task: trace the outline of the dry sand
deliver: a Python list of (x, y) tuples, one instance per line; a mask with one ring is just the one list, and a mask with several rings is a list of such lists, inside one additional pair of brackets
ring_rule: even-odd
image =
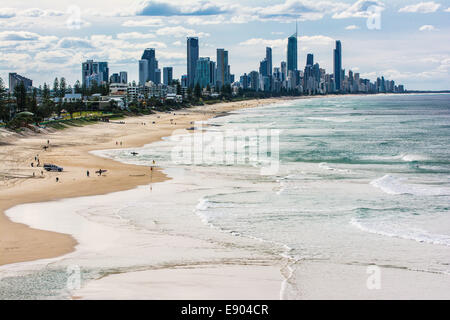
[[(121, 124), (116, 121), (109, 123), (101, 123), (42, 134), (25, 134), (19, 135), (1, 131), (0, 162), (0, 265), (57, 257), (72, 252), (76, 245), (75, 239), (68, 235), (33, 229), (25, 225), (11, 222), (4, 214), (6, 210), (19, 204), (41, 202), (59, 199), (102, 194), (131, 189), (137, 186), (167, 180), (162, 172), (155, 170), (152, 178), (148, 167), (124, 164), (92, 155), (89, 151), (105, 149), (139, 147), (170, 135), (174, 130), (192, 127), (191, 121), (202, 121), (229, 111), (276, 102), (280, 99), (265, 99), (212, 105), (177, 111), (173, 113), (159, 113), (152, 115), (124, 119), (125, 124)], [(64, 167), (64, 173), (51, 173), (45, 172), (41, 175), (42, 168), (30, 167), (37, 154), (41, 163), (52, 163)], [(93, 172), (101, 169), (109, 171), (101, 177)], [(47, 144), (50, 139), (50, 148), (45, 152), (41, 147)], [(90, 178), (86, 176), (86, 170), (90, 170)], [(116, 141), (123, 144), (117, 146)], [(57, 176), (60, 182), (55, 182)]]

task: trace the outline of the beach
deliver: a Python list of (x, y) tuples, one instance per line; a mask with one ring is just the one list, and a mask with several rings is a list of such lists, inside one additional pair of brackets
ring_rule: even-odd
[[(133, 166), (94, 156), (88, 152), (95, 150), (117, 148), (116, 142), (122, 142), (122, 148), (139, 147), (170, 135), (174, 130), (192, 127), (191, 122), (205, 120), (223, 113), (241, 108), (248, 108), (278, 101), (274, 99), (269, 100), (249, 101), (200, 107), (168, 113), (159, 113), (147, 116), (126, 118), (124, 125), (116, 122), (96, 124), (38, 135), (32, 134), (21, 136), (10, 133), (3, 133), (3, 144), (0, 149), (0, 171), (3, 176), (0, 182), (0, 265), (22, 262), (59, 256), (74, 250), (76, 242), (71, 236), (37, 230), (33, 230), (22, 224), (13, 223), (3, 215), (4, 211), (19, 204), (50, 201), (58, 199), (103, 194), (130, 189), (140, 185), (150, 184), (151, 178), (149, 167)], [(42, 168), (32, 168), (31, 164), (37, 154), (41, 163), (53, 163), (65, 168), (63, 173), (46, 173), (41, 177)], [(154, 184), (167, 178), (156, 168), (151, 179)], [(109, 171), (99, 178), (93, 173), (101, 168)], [(42, 149), (47, 143), (50, 139), (50, 147), (47, 152)], [(91, 178), (86, 177), (86, 170), (91, 172)], [(55, 182), (56, 177), (60, 177), (60, 183)], [(31, 177), (34, 171), (35, 177)]]
[[(2, 228), (10, 230), (1, 240), (3, 264), (0, 268), (0, 299), (361, 299), (449, 299), (449, 269), (448, 198), (450, 194), (447, 149), (443, 148), (448, 120), (445, 96), (381, 96), (369, 96), (305, 98), (292, 100), (264, 100), (211, 106), (125, 119), (124, 123), (102, 123), (17, 140), (15, 145), (4, 145), (3, 159), (23, 159), (19, 172), (31, 172), (30, 159), (50, 139), (49, 152), (39, 152), (41, 161), (63, 166), (67, 172), (47, 174), (45, 178), (11, 179), (2, 187), (6, 192)], [(279, 129), (279, 170), (263, 176), (257, 159), (231, 165), (218, 162), (176, 163), (173, 151), (190, 145), (191, 130), (175, 130), (201, 126), (207, 120), (208, 125), (203, 127), (203, 139), (208, 147), (215, 146), (215, 136), (245, 130)], [(83, 276), (78, 288), (67, 288), (67, 277), (74, 269)], [(243, 143), (238, 139), (234, 153), (236, 159), (248, 157)], [(98, 169), (108, 170), (103, 177), (93, 173)], [(224, 136), (223, 144), (236, 138)], [(154, 160), (155, 170), (149, 175)]]

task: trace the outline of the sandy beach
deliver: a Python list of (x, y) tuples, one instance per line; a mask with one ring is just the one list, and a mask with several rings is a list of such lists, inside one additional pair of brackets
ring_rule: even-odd
[[(77, 241), (68, 235), (32, 229), (25, 225), (11, 222), (2, 212), (18, 204), (42, 202), (66, 198), (96, 195), (131, 189), (137, 186), (163, 181), (167, 178), (157, 168), (151, 177), (150, 168), (125, 164), (94, 156), (88, 152), (95, 150), (140, 147), (170, 135), (174, 130), (192, 127), (192, 121), (202, 121), (226, 112), (242, 108), (249, 108), (278, 101), (274, 99), (219, 104), (176, 111), (175, 113), (159, 113), (151, 115), (124, 119), (125, 124), (121, 124), (116, 121), (72, 128), (60, 131), (54, 130), (45, 134), (26, 134), (20, 135), (3, 131), (0, 150), (0, 265), (57, 257), (73, 251)], [(42, 167), (31, 167), (32, 161), (36, 166), (35, 156), (39, 157), (40, 163), (52, 163), (64, 167), (64, 173), (51, 173), (45, 172), (41, 175)], [(93, 173), (99, 169), (108, 170), (106, 174), (99, 176)], [(51, 141), (49, 150), (45, 151), (41, 147), (47, 144), (47, 140)], [(86, 176), (86, 170), (90, 170), (90, 178)], [(59, 182), (55, 182), (58, 176)]]

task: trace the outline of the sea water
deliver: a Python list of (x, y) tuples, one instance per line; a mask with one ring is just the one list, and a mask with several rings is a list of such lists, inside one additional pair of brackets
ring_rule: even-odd
[[(167, 138), (139, 149), (124, 149), (93, 152), (97, 155), (128, 163), (149, 166), (155, 161), (173, 179), (166, 182), (140, 188), (111, 195), (65, 200), (50, 204), (54, 209), (48, 210), (49, 204), (43, 204), (49, 217), (43, 219), (38, 205), (27, 205), (12, 209), (7, 213), (13, 220), (27, 223), (35, 227), (74, 234), (80, 244), (76, 253), (56, 262), (56, 267), (43, 272), (43, 266), (34, 266), (34, 271), (18, 266), (25, 274), (6, 277), (0, 283), (0, 294), (3, 299), (10, 294), (27, 298), (53, 296), (63, 284), (61, 273), (67, 265), (75, 263), (90, 271), (85, 274), (85, 281), (92, 281), (105, 274), (143, 270), (189, 261), (193, 262), (223, 257), (223, 253), (211, 256), (211, 250), (201, 246), (196, 254), (186, 257), (181, 250), (167, 251), (159, 257), (146, 257), (149, 237), (158, 232), (204, 241), (232, 243), (234, 247), (270, 252), (292, 262), (307, 261), (323, 261), (338, 264), (382, 265), (402, 269), (446, 274), (450, 272), (450, 95), (410, 95), (335, 97), (294, 100), (262, 107), (237, 111), (227, 116), (213, 119), (202, 129), (204, 137), (237, 130), (277, 129), (279, 133), (278, 170), (269, 175), (262, 175), (257, 161), (242, 163), (207, 162), (176, 163), (173, 152), (184, 139)], [(47, 290), (31, 290), (38, 279), (55, 279)], [(66, 211), (55, 221), (55, 213), (60, 208), (75, 208)], [(111, 240), (97, 241), (94, 230), (103, 230), (97, 233)], [(40, 219), (33, 224), (31, 213), (40, 214)], [(233, 255), (245, 259), (245, 253), (238, 250)], [(132, 151), (138, 152), (138, 156), (131, 156)]]

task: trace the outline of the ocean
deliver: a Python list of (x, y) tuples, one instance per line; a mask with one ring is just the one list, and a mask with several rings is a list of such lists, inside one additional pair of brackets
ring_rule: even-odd
[[(66, 266), (75, 265), (83, 269), (83, 284), (109, 274), (135, 271), (223, 258), (223, 252), (217, 255), (201, 245), (197, 253), (187, 256), (179, 249), (156, 256), (147, 254), (149, 237), (159, 232), (189, 239), (229, 245), (238, 250), (227, 258), (246, 259), (242, 249), (260, 250), (290, 261), (291, 269), (305, 261), (320, 261), (340, 265), (378, 265), (398, 269), (450, 275), (450, 96), (443, 94), (412, 95), (389, 95), (328, 97), (294, 100), (236, 112), (210, 120), (201, 129), (203, 141), (217, 142), (214, 137), (220, 136), (222, 141), (214, 148), (215, 159), (208, 162), (203, 151), (194, 146), (185, 132), (141, 148), (99, 151), (93, 154), (129, 163), (151, 166), (154, 160), (172, 179), (162, 183), (108, 195), (21, 206), (9, 210), (6, 214), (15, 221), (25, 222), (31, 226), (73, 234), (80, 244), (76, 252), (63, 258), (0, 269), (3, 274), (0, 284), (0, 298), (65, 298)], [(276, 159), (276, 169), (264, 175), (260, 169), (268, 163), (251, 154), (252, 138), (232, 141), (237, 133), (261, 132), (272, 135), (270, 155)], [(193, 151), (192, 161), (178, 161), (176, 150), (182, 149)], [(290, 296), (296, 285), (280, 284), (281, 298)], [(232, 154), (219, 154), (227, 141), (235, 145)], [(31, 212), (40, 215), (40, 220), (30, 218)], [(140, 153), (132, 157), (131, 151)]]

